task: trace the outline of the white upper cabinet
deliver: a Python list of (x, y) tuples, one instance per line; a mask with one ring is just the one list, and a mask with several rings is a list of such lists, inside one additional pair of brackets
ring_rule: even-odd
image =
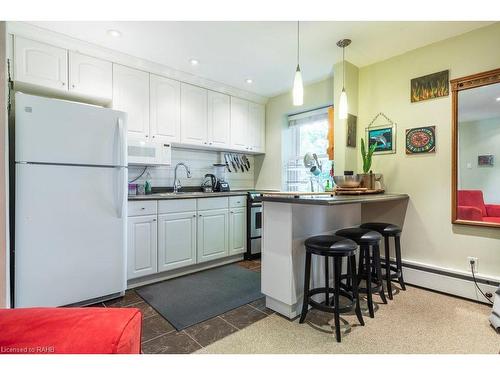
[(180, 82), (152, 74), (150, 76), (150, 126), (151, 138), (163, 142), (171, 143), (181, 141), (181, 110), (180, 106), (181, 88)]
[(77, 52), (69, 51), (69, 91), (81, 95), (94, 98), (99, 98), (111, 101), (112, 97), (112, 63), (92, 57), (81, 54)]
[(231, 127), (230, 131), (231, 139), (231, 148), (244, 151), (248, 149), (248, 140), (247, 136), (248, 132), (248, 124), (249, 102), (245, 100), (234, 97), (231, 97)]
[(263, 105), (247, 101), (239, 98), (231, 97), (231, 148), (254, 153), (264, 152), (265, 148), (265, 106)]
[(207, 149), (252, 153), (265, 153), (265, 106), (250, 101), (132, 68), (40, 42), (14, 35), (13, 77), (16, 89), (39, 95), (45, 95), (107, 106), (111, 103), (113, 108), (127, 113), (128, 139), (138, 141), (155, 141), (180, 147)]
[(248, 138), (250, 142), (249, 147), (249, 151), (258, 152), (265, 152), (265, 106), (260, 104), (249, 102), (249, 121), (248, 128), (249, 134)]
[(16, 36), (14, 42), (14, 80), (20, 82), (58, 90), (67, 90), (68, 82), (68, 59), (67, 50), (39, 42)]
[(183, 83), (181, 83), (181, 142), (186, 144), (203, 145), (208, 145), (207, 110), (207, 90), (199, 87)]
[(119, 65), (113, 64), (113, 109), (121, 110), (128, 114), (127, 124), (128, 126), (128, 133), (130, 137), (138, 139), (149, 139), (149, 73)]
[(208, 144), (211, 146), (221, 148), (228, 148), (230, 144), (230, 97), (224, 94), (212, 91), (208, 91)]

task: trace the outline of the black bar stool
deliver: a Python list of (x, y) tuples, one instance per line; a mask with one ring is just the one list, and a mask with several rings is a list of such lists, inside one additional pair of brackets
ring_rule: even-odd
[[(358, 282), (363, 279), (366, 281), (366, 288), (359, 288), (359, 292), (366, 292), (370, 318), (374, 318), (374, 311), (372, 295), (374, 292), (378, 292), (384, 304), (387, 304), (382, 281), (382, 276), (380, 258), (380, 251), (379, 247), (382, 237), (378, 232), (360, 228), (347, 228), (336, 231), (336, 235), (348, 238), (356, 242), (360, 247), (358, 274)], [(373, 287), (372, 283), (376, 285)]]
[[(400, 227), (396, 225), (388, 223), (374, 222), (361, 224), (360, 228), (372, 230), (379, 232), (384, 237), (385, 257), (383, 264), (385, 271), (385, 277), (387, 284), (388, 297), (392, 300), (393, 298), (391, 280), (398, 280), (402, 290), (406, 290), (405, 284), (403, 279), (402, 264), (400, 240), (401, 233), (402, 231)], [(391, 266), (390, 263), (389, 238), (394, 237), (396, 262), (396, 266)]]
[[(355, 312), (359, 322), (363, 327), (364, 323), (359, 302), (357, 274), (356, 271), (356, 258), (357, 244), (348, 239), (333, 235), (322, 235), (308, 238), (305, 242), (306, 254), (304, 285), (304, 293), (302, 311), (299, 323), (304, 323), (307, 314), (309, 305), (321, 311), (330, 312), (334, 314), (336, 337), (337, 342), (341, 342), (340, 323), (340, 318), (339, 314), (351, 311), (355, 305)], [(325, 257), (325, 282), (324, 287), (315, 288), (310, 290), (311, 264), (312, 254), (319, 256)], [(334, 284), (333, 290), (329, 285), (329, 257), (333, 258)], [(346, 275), (341, 274), (343, 258), (348, 258), (349, 268)], [(323, 293), (325, 294), (325, 301), (321, 303), (315, 301), (310, 297)], [(339, 298), (341, 295), (347, 298), (351, 302), (346, 305), (340, 306)], [(349, 288), (346, 284), (342, 282), (343, 278), (351, 282), (353, 288)], [(330, 292), (334, 295), (330, 304)]]

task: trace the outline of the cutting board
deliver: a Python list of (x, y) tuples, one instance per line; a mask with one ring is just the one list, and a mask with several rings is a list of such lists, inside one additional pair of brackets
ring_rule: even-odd
[(335, 189), (336, 195), (356, 195), (373, 194), (377, 194), (384, 193), (385, 189), (372, 189), (372, 190), (365, 188), (337, 188)]

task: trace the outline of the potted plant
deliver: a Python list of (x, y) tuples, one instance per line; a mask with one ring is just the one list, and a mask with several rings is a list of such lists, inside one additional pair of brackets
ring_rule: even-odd
[(374, 175), (371, 171), (372, 159), (373, 154), (377, 146), (376, 142), (370, 146), (367, 151), (366, 147), (365, 142), (363, 138), (361, 138), (361, 153), (363, 161), (363, 173), (359, 175), (361, 178), (361, 186), (370, 189), (375, 189), (375, 180)]

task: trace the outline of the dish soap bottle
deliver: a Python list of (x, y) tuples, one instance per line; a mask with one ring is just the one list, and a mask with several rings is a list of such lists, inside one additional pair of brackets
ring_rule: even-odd
[(149, 172), (149, 170), (146, 174), (145, 179), (145, 194), (152, 194), (152, 181), (151, 176)]

